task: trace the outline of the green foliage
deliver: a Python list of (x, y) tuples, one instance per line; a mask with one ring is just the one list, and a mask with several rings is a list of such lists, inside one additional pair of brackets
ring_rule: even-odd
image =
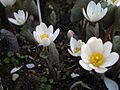
[(113, 41), (113, 50), (119, 53), (120, 55), (120, 36), (114, 36)]
[(51, 85), (47, 85), (46, 88), (46, 90), (51, 90)]
[(10, 57), (14, 56), (14, 52), (10, 51), (8, 51), (7, 56)]
[(90, 0), (77, 0), (74, 6), (71, 10), (71, 21), (73, 22), (80, 21), (83, 17), (82, 12), (82, 8), (86, 8), (87, 5)]
[(47, 78), (44, 76), (39, 80), (42, 82), (47, 82)]

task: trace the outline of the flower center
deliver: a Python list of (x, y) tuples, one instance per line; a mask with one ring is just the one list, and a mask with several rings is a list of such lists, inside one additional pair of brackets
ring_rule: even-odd
[(115, 3), (116, 0), (112, 0), (112, 3)]
[(92, 64), (96, 67), (98, 67), (103, 64), (104, 59), (102, 54), (100, 53), (93, 53), (91, 57), (90, 56), (90, 60), (91, 64)]
[(50, 37), (48, 35), (48, 34), (44, 34), (39, 37), (42, 39)]
[(74, 48), (74, 53), (78, 53), (80, 50), (80, 48), (76, 48), (78, 47)]

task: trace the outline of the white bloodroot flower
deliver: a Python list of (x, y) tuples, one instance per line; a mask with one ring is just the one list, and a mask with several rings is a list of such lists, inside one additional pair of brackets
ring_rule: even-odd
[(96, 22), (103, 18), (106, 14), (108, 10), (107, 6), (105, 9), (102, 8), (100, 3), (97, 3), (97, 5), (94, 1), (90, 1), (87, 7), (87, 12), (86, 14), (84, 7), (82, 11), (83, 11), (83, 14), (86, 19), (92, 22)]
[(57, 37), (60, 31), (60, 29), (57, 29), (53, 34), (53, 26), (51, 25), (47, 28), (46, 24), (44, 23), (42, 23), (36, 27), (36, 31), (33, 32), (34, 37), (35, 39), (39, 44), (40, 45), (45, 46), (49, 46)]
[(25, 12), (22, 10), (18, 10), (18, 13), (14, 12), (14, 15), (15, 19), (11, 18), (8, 18), (8, 20), (12, 23), (16, 25), (23, 25), (27, 20), (28, 16), (28, 12), (26, 10), (26, 15)]
[(118, 6), (120, 5), (120, 0), (107, 0), (107, 5), (111, 5), (111, 3), (114, 7), (115, 5)]
[(107, 41), (107, 42), (103, 44), (102, 40), (100, 39), (95, 38), (97, 37), (91, 37), (87, 42), (87, 43), (82, 46), (81, 51), (81, 56), (82, 60), (79, 61), (80, 65), (85, 69), (89, 71), (93, 70), (92, 69), (96, 70), (94, 71), (98, 73), (103, 73), (107, 71), (109, 69), (105, 68), (113, 65), (118, 61), (119, 57), (119, 55), (115, 52), (111, 52), (112, 48), (112, 43), (109, 41)]
[[(68, 49), (68, 51), (72, 56), (78, 57), (78, 56), (81, 56), (81, 47), (85, 43), (80, 40), (77, 41), (76, 39), (73, 38), (72, 36), (70, 40), (70, 49)], [(71, 50), (70, 50), (71, 49)]]
[(0, 0), (0, 1), (3, 5), (4, 7), (9, 6), (15, 5), (13, 4), (17, 1), (15, 0)]

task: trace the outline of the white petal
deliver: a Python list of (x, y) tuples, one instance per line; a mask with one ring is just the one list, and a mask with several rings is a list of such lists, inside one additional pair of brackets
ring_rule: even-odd
[(36, 27), (36, 31), (39, 35), (40, 36), (44, 34), (44, 32), (41, 26), (42, 25), (37, 25)]
[(47, 29), (47, 27), (45, 23), (41, 22), (40, 27), (44, 33), (45, 33), (45, 32)]
[(75, 46), (76, 47), (77, 40), (72, 37), (71, 36), (70, 43), (70, 48), (72, 51), (73, 53), (74, 51)]
[(16, 25), (22, 25), (16, 21), (16, 20), (12, 18), (8, 18), (8, 20), (12, 23)]
[(84, 8), (83, 7), (82, 11), (85, 18), (90, 21), (90, 20), (87, 14), (86, 13)]
[(21, 67), (14, 67), (10, 72), (11, 74), (16, 72), (22, 68), (24, 66), (19, 66)]
[(85, 44), (83, 46), (82, 44), (81, 51), (81, 57), (84, 62), (89, 63), (91, 62), (89, 60), (91, 55), (92, 54), (89, 47)]
[(6, 6), (6, 1), (8, 0), (0, 0), (0, 1), (5, 8)]
[(89, 64), (89, 68), (90, 67), (93, 69), (98, 69), (98, 67), (96, 67), (91, 64)]
[(92, 15), (92, 14), (95, 10), (96, 6), (96, 3), (94, 1), (90, 1), (87, 7), (87, 14), (90, 19)]
[(28, 17), (28, 12), (26, 10), (26, 21)]
[(93, 52), (102, 53), (103, 51), (103, 43), (101, 39), (97, 39), (96, 37), (92, 37), (88, 40), (87, 44), (91, 50), (91, 52), (92, 52), (95, 53)]
[(47, 38), (45, 38), (41, 40), (41, 45), (45, 46), (49, 46), (50, 44), (50, 40)]
[(26, 20), (25, 14), (23, 10), (19, 10), (18, 15), (19, 13), (19, 17), (24, 23)]
[(109, 69), (105, 68), (99, 68), (94, 70), (98, 73), (104, 73)]
[(103, 49), (103, 53), (104, 57), (108, 57), (109, 56), (112, 49), (112, 43), (110, 41), (106, 41), (108, 42), (104, 43)]
[(106, 8), (102, 11), (104, 12), (100, 12), (102, 13), (100, 20), (101, 19), (107, 14), (108, 8)]
[(45, 30), (45, 33), (48, 34), (53, 34), (53, 26), (51, 24), (48, 28), (48, 29)]
[(111, 79), (110, 79), (106, 77), (103, 78), (105, 79), (103, 79), (105, 84), (108, 89), (109, 90), (119, 90), (119, 88), (116, 82)]
[(72, 51), (71, 53), (71, 51), (69, 48), (68, 51), (72, 56), (78, 57), (76, 56), (75, 55)]
[(14, 16), (16, 20), (19, 20), (19, 14), (15, 12), (14, 11)]
[(36, 66), (32, 63), (28, 64), (26, 64), (26, 67), (29, 69), (31, 69), (35, 67)]
[(54, 36), (53, 41), (56, 39), (60, 32), (60, 29), (58, 29), (54, 32)]
[(35, 31), (33, 31), (33, 35), (35, 39), (39, 44), (40, 42), (40, 38), (37, 32)]
[(93, 69), (90, 67), (88, 67), (90, 66), (83, 61), (81, 60), (80, 59), (79, 64), (86, 70), (91, 71)]
[(118, 61), (119, 57), (119, 55), (117, 53), (113, 52), (109, 55), (110, 56), (106, 58), (104, 62), (100, 67), (108, 67), (113, 65)]
[(98, 3), (95, 9), (97, 10), (95, 12), (99, 14), (100, 16), (101, 10), (102, 8), (100, 3)]
[(81, 46), (85, 44), (85, 43), (80, 40), (78, 40), (77, 43), (76, 47), (80, 48), (81, 50)]

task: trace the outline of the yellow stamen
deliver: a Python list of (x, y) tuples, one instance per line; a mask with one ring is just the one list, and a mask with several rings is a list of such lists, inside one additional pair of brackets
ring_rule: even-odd
[(112, 0), (112, 3), (115, 3), (116, 0)]
[(48, 34), (44, 34), (39, 37), (42, 39), (50, 37), (48, 35)]
[(104, 58), (102, 54), (100, 53), (93, 53), (91, 57), (90, 56), (90, 60), (91, 64), (92, 64), (96, 67), (98, 67), (103, 64), (104, 60)]
[(74, 53), (78, 53), (80, 50), (80, 48), (74, 48)]

